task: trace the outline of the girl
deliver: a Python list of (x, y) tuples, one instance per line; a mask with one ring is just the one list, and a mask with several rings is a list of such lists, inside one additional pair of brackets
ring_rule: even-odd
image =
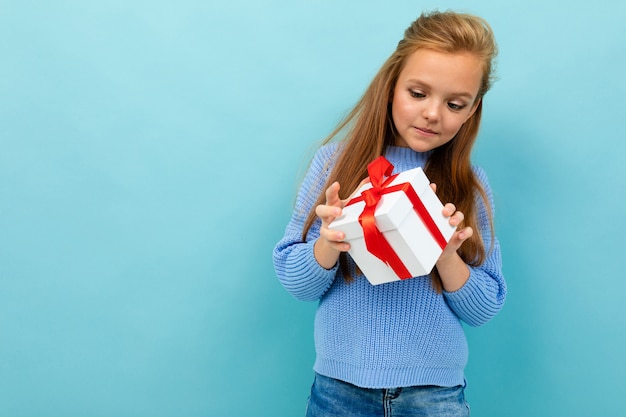
[[(314, 329), (316, 351), (315, 378), (307, 409), (307, 416), (466, 416), (470, 413), (464, 397), (464, 373), (468, 352), (461, 321), (473, 326), (483, 325), (500, 310), (505, 299), (506, 287), (502, 274), (499, 244), (493, 232), (492, 195), (484, 172), (470, 163), (470, 153), (478, 132), (484, 95), (490, 89), (496, 46), (490, 26), (479, 17), (451, 12), (434, 12), (421, 15), (406, 31), (396, 50), (384, 64), (357, 105), (330, 135), (315, 155), (298, 193), (295, 210), (282, 239), (274, 249), (274, 266), (281, 283), (294, 296), (303, 300), (319, 300)], [(445, 205), (444, 214), (457, 229), (430, 275), (374, 286), (370, 285), (346, 253), (349, 248), (342, 232), (329, 230), (328, 226), (342, 211), (348, 197), (367, 175), (367, 164), (383, 154), (398, 172), (422, 166), (441, 200), (453, 202)]]

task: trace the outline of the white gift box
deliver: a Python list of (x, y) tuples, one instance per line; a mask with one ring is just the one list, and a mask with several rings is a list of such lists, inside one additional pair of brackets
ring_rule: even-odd
[[(409, 274), (401, 277), (393, 269), (393, 261), (390, 266), (387, 258), (384, 262), (368, 250), (364, 236), (364, 231), (358, 219), (367, 204), (359, 197), (363, 191), (373, 188), (372, 183), (365, 184), (354, 193), (351, 202), (343, 209), (343, 213), (330, 224), (329, 228), (345, 232), (345, 241), (351, 245), (349, 253), (371, 284), (375, 285), (429, 274), (456, 228), (449, 224), (449, 218), (442, 215), (443, 205), (430, 186), (430, 182), (420, 167), (399, 173), (386, 187), (375, 210), (374, 218), (376, 227), (382, 234)], [(417, 204), (412, 203), (417, 198)]]

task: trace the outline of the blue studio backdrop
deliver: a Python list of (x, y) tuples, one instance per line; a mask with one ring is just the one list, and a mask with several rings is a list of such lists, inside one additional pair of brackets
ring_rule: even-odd
[(289, 218), (297, 186), (318, 143), (351, 108), (411, 22), (423, 9), (452, 9), (479, 14), (491, 22), (499, 41), (498, 80), (485, 99), (484, 122), (473, 159), (488, 172), (496, 200), (496, 227), (502, 246), (509, 295), (503, 311), (483, 328), (467, 328), (470, 350), (468, 399), (476, 416), (603, 416), (624, 414), (626, 365), (623, 241), (618, 228), (626, 215), (623, 118), (626, 89), (626, 2), (552, 1), (362, 1), (212, 0), (0, 1), (0, 417), (83, 416), (302, 416), (312, 379), (314, 303), (298, 302), (283, 290), (274, 275), (271, 253)]

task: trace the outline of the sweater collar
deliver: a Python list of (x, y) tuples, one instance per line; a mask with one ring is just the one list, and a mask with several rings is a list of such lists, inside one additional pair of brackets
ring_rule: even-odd
[(424, 167), (428, 158), (432, 153), (434, 151), (422, 152), (414, 152), (411, 148), (407, 147), (389, 146), (386, 151), (385, 156), (395, 167), (394, 171), (402, 171), (417, 167)]

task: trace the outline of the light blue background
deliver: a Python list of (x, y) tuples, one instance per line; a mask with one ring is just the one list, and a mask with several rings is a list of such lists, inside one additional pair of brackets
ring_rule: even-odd
[(488, 171), (497, 203), (497, 230), (502, 243), (509, 296), (504, 311), (486, 326), (467, 330), (470, 347), (468, 399), (476, 416), (604, 416), (624, 414), (626, 365), (624, 242), (620, 229), (625, 218), (624, 119), (626, 88), (626, 3), (609, 1), (393, 1), (350, 1), (156, 0), (68, 1), (0, 1), (0, 416), (302, 416), (312, 377), (312, 320), (315, 304), (294, 301), (275, 280), (270, 254), (288, 219), (298, 182), (315, 147), (355, 102), (410, 23), (423, 9), (452, 8), (482, 15), (493, 25), (501, 50), (497, 82), (486, 98), (484, 123), (474, 160)]

